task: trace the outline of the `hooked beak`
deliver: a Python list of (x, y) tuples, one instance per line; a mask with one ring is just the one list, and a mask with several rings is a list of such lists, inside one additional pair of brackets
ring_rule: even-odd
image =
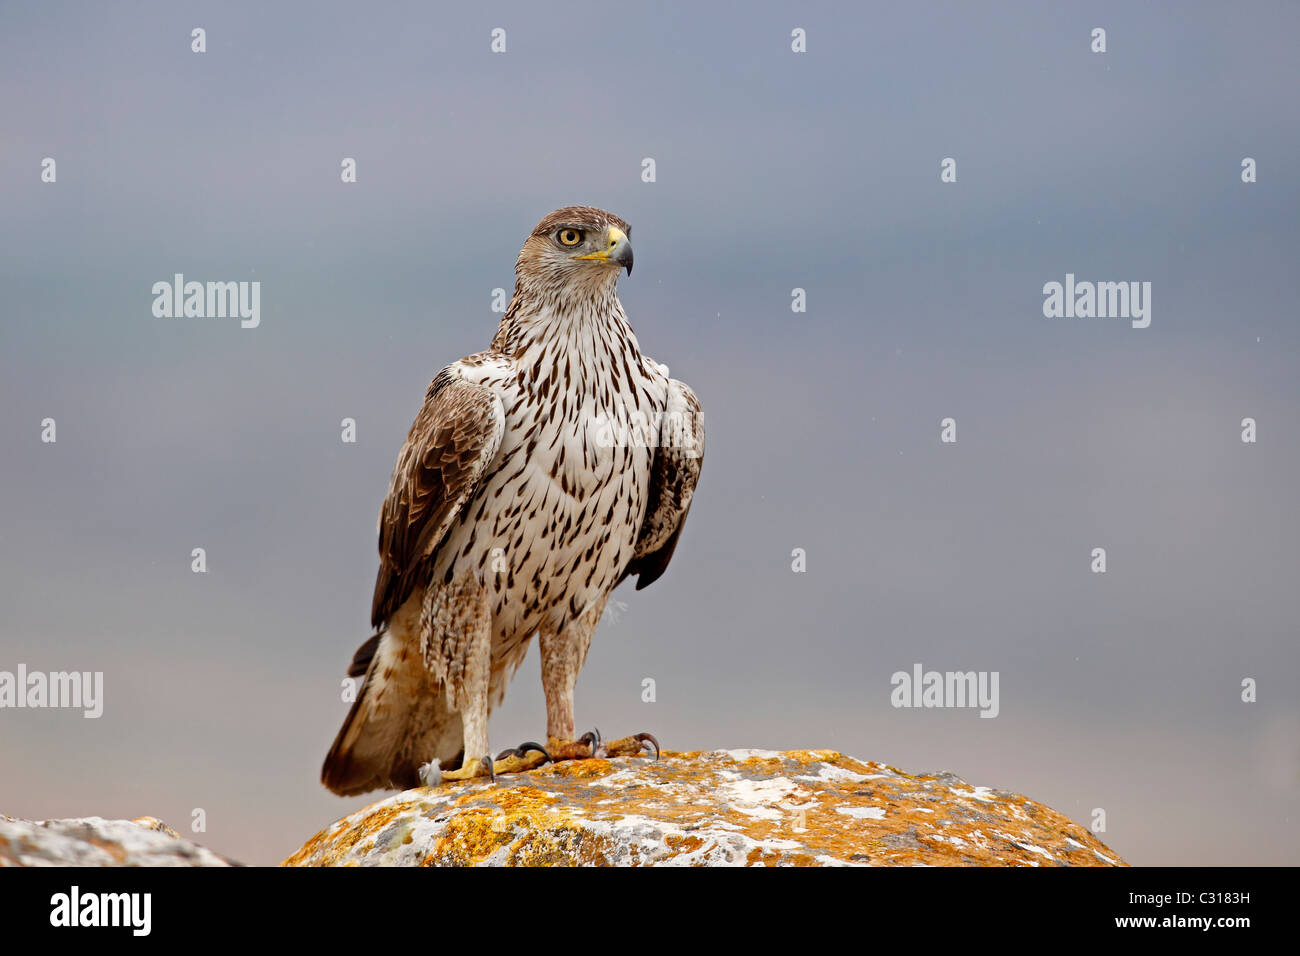
[(596, 253), (574, 257), (579, 259), (612, 262), (621, 267), (625, 268), (628, 275), (631, 273), (634, 259), (632, 247), (626, 234), (616, 226), (610, 226), (607, 233), (607, 246), (603, 251)]

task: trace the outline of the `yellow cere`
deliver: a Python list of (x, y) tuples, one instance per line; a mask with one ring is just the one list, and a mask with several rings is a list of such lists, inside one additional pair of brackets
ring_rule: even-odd
[(627, 239), (626, 235), (622, 230), (615, 226), (610, 226), (608, 230), (609, 243), (606, 250), (600, 252), (584, 255), (576, 256), (577, 259), (592, 260), (602, 260), (607, 261), (609, 258), (609, 251), (616, 247), (619, 241)]

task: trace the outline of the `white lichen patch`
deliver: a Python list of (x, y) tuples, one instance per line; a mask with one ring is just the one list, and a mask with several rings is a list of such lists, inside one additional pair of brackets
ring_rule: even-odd
[(958, 796), (969, 798), (985, 802), (997, 802), (997, 798), (991, 794), (994, 794), (992, 788), (983, 786), (977, 786), (965, 791), (955, 788), (951, 788), (951, 792)]
[(835, 810), (836, 813), (858, 819), (884, 819), (886, 811), (883, 807), (840, 807)]
[(879, 779), (889, 776), (888, 774), (861, 774), (829, 764), (819, 764), (816, 774), (799, 775), (793, 778), (802, 782), (823, 785), (827, 783), (844, 784), (858, 784), (874, 779)]
[[(641, 782), (642, 775), (632, 768), (618, 771), (608, 776), (589, 781), (591, 785), (595, 786), (620, 789), (632, 784)], [(659, 789), (669, 789), (667, 788), (655, 788)]]
[[(784, 799), (799, 791), (799, 787), (788, 778), (780, 777), (763, 780), (745, 779), (730, 779), (720, 787), (728, 803), (754, 806), (771, 804)], [(724, 772), (722, 776), (735, 777)]]
[(1052, 860), (1056, 859), (1055, 855), (1043, 848), (1024, 841), (1015, 841), (1016, 845), (1025, 850), (1034, 853), (1044, 856)]
[(727, 756), (739, 763), (754, 759), (763, 760), (781, 760), (785, 757), (784, 753), (769, 750), (747, 749), (736, 749), (717, 752), (719, 754)]
[(927, 833), (923, 834), (918, 834), (919, 838), (943, 842), (961, 848), (966, 848), (972, 845), (958, 836), (947, 836), (942, 834)]

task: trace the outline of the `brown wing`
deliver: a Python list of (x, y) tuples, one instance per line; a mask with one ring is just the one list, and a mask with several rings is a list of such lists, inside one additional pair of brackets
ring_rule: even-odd
[(452, 366), (443, 370), (431, 383), (424, 404), (399, 455), (379, 518), (379, 567), (372, 608), (372, 625), (383, 628), (417, 587), (425, 584), (436, 549), (496, 455), (504, 431), (505, 419), (502, 403), (491, 389), (458, 379)]
[(637, 591), (656, 581), (664, 572), (671, 558), (687, 516), (702, 466), (704, 447), (704, 433), (701, 406), (693, 391), (683, 383), (670, 379), (666, 410), (660, 423), (658, 445), (653, 463), (646, 511), (631, 560), (619, 581), (631, 575), (637, 575)]

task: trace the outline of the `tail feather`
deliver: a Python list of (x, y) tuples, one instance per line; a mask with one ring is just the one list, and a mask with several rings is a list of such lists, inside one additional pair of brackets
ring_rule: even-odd
[(449, 708), (442, 693), (431, 688), (421, 660), (391, 630), (374, 635), (358, 649), (348, 675), (366, 674), (363, 683), (322, 766), (321, 783), (338, 795), (349, 796), (380, 788), (406, 789), (418, 785), (418, 768), (436, 757), (445, 766), (458, 765), (462, 741), (461, 715)]

